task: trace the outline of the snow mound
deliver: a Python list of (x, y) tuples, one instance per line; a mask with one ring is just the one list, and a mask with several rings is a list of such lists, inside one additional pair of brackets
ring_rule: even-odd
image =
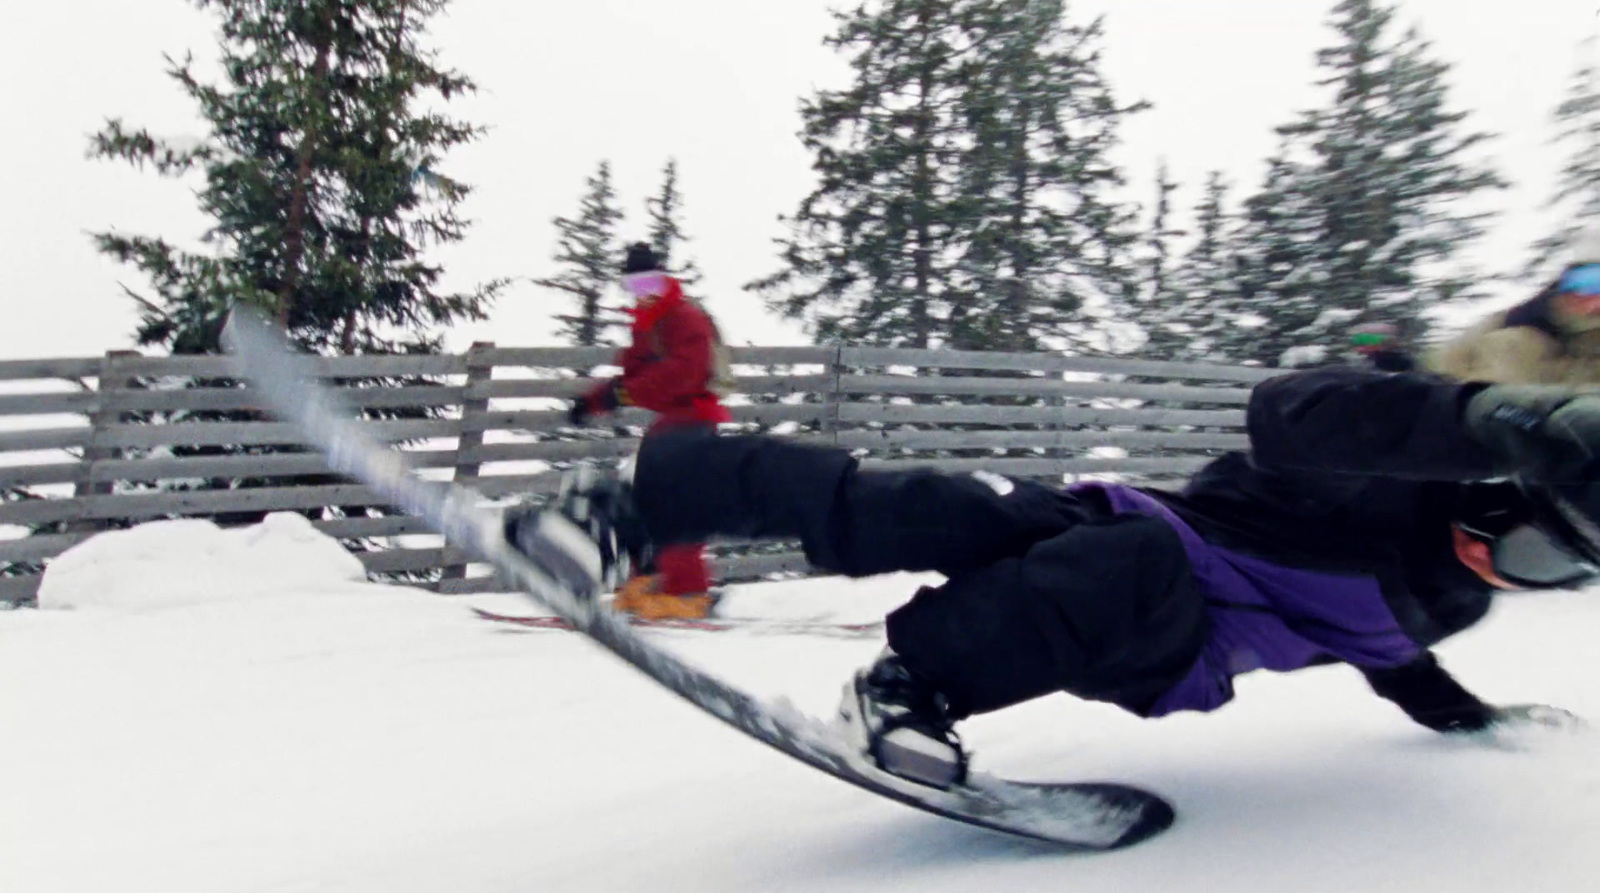
[(190, 519), (150, 522), (130, 529), (99, 534), (56, 557), (47, 567), (37, 596), (40, 609), (113, 608), (127, 610), (150, 610), (305, 591), (343, 588), (353, 584), (367, 585), (363, 564), (334, 539), (316, 530), (305, 517), (292, 513), (275, 513), (253, 526), (225, 530), (206, 520)]

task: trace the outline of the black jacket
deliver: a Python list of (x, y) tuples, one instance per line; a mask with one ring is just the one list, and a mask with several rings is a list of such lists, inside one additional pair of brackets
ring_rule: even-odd
[[(1207, 540), (1291, 566), (1374, 575), (1403, 630), (1417, 643), (1427, 647), (1478, 622), (1487, 612), (1495, 590), (1455, 557), (1451, 529), (1459, 505), (1474, 488), (1513, 488), (1509, 483), (1490, 483), (1493, 462), (1486, 449), (1469, 435), (1462, 420), (1464, 405), (1482, 387), (1421, 374), (1387, 374), (1350, 367), (1331, 367), (1281, 376), (1255, 386), (1246, 415), (1252, 451), (1226, 455), (1203, 468), (1179, 494), (1157, 494)], [(1493, 712), (1450, 678), (1429, 653), (1413, 665), (1395, 670), (1363, 670), (1375, 689), (1420, 722), (1442, 730), (1482, 728)]]

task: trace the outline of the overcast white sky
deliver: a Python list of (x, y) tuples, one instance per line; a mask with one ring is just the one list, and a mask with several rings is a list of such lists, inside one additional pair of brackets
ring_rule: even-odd
[[(797, 141), (799, 96), (844, 82), (844, 66), (820, 41), (831, 31), (828, 0), (458, 0), (432, 31), (445, 60), (479, 80), (482, 94), (453, 106), (459, 115), (494, 128), (483, 142), (452, 155), (447, 170), (480, 189), (465, 209), (477, 223), (464, 244), (447, 255), (456, 282), (547, 273), (555, 240), (550, 218), (574, 211), (584, 178), (609, 157), (630, 216), (628, 235), (643, 233), (643, 198), (654, 190), (665, 158), (677, 156), (693, 253), (707, 274), (703, 290), (731, 342), (799, 343), (799, 329), (772, 318), (738, 285), (772, 270), (778, 214), (791, 212), (811, 185), (810, 160)], [(203, 228), (186, 185), (83, 156), (87, 136), (109, 115), (174, 136), (201, 133), (193, 110), (162, 73), (161, 53), (212, 53), (212, 19), (183, 0), (72, 0), (8, 5), (0, 38), (1, 174), (7, 211), (0, 219), (0, 295), (16, 356), (88, 355), (127, 345), (135, 316), (117, 284), (144, 286), (138, 275), (93, 253), (86, 232), (108, 226), (182, 240)], [(1242, 194), (1257, 183), (1276, 126), (1315, 101), (1313, 53), (1329, 39), (1324, 23), (1333, 0), (1079, 0), (1074, 16), (1106, 13), (1105, 71), (1122, 99), (1144, 98), (1156, 105), (1125, 128), (1122, 158), (1141, 202), (1158, 159), (1167, 158), (1189, 206), (1207, 169), (1223, 168)], [(1550, 146), (1550, 114), (1577, 59), (1579, 41), (1599, 24), (1600, 0), (1403, 0), (1400, 18), (1419, 25), (1441, 58), (1454, 63), (1452, 104), (1473, 112), (1472, 125), (1501, 134), (1490, 150), (1515, 187), (1500, 198), (1502, 216), (1482, 248), (1484, 266), (1501, 270), (1522, 262), (1526, 245), (1549, 224), (1540, 211), (1562, 156)], [(487, 324), (460, 329), (455, 344), (481, 339), (508, 345), (547, 343), (552, 296), (520, 284), (507, 293)]]

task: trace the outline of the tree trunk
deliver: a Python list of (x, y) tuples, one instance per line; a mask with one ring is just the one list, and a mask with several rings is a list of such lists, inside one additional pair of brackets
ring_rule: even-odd
[[(283, 282), (279, 294), (277, 317), (280, 327), (287, 330), (295, 291), (298, 285), (299, 270), (304, 254), (304, 227), (317, 133), (309, 122), (297, 150), (297, 165), (292, 187), (285, 237), (285, 265)], [(329, 3), (322, 31), (317, 38), (317, 53), (308, 81), (313, 91), (317, 91), (325, 81), (328, 72), (333, 30), (334, 5)]]

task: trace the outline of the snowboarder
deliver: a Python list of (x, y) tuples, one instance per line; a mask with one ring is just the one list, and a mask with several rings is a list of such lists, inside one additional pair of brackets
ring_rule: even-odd
[(1537, 383), (1600, 386), (1600, 229), (1589, 230), (1579, 241), (1564, 271), (1529, 300), (1493, 315), (1435, 349), (1425, 360), (1431, 370), (1465, 381), (1485, 381), (1501, 383)]
[(983, 472), (969, 475), (861, 469), (848, 452), (758, 436), (710, 437), (701, 429), (665, 431), (643, 444), (631, 483), (613, 477), (576, 483), (551, 512), (510, 515), (506, 534), (575, 522), (614, 573), (646, 542), (698, 541), (712, 535), (798, 538), (817, 569), (856, 577), (895, 571), (940, 571), (946, 582), (923, 588), (887, 617), (888, 650), (847, 685), (840, 715), (865, 755), (886, 772), (938, 788), (962, 783), (968, 759), (953, 728), (957, 721), (1059, 691), (1116, 705), (1141, 717), (1217, 709), (1233, 698), (1233, 677), (1254, 670), (1289, 671), (1320, 663), (1345, 662), (1416, 722), (1442, 733), (1466, 733), (1508, 723), (1576, 721), (1563, 711), (1534, 705), (1496, 708), (1475, 697), (1440, 666), (1429, 646), (1480, 621), (1498, 592), (1578, 587), (1600, 578), (1600, 396), (1567, 388), (1461, 383), (1418, 372), (1394, 373), (1344, 366), (1290, 373), (1256, 385), (1246, 413), (1251, 450), (1217, 457), (1176, 493), (1098, 482), (1058, 488)]
[[(663, 262), (647, 243), (629, 245), (622, 268), (622, 286), (637, 299), (631, 313), (631, 344), (616, 357), (623, 374), (601, 381), (573, 402), (567, 419), (577, 427), (623, 406), (638, 406), (659, 413), (645, 435), (645, 442), (665, 431), (687, 429), (708, 433), (731, 417), (721, 402), (716, 388), (728, 380), (728, 368), (719, 333), (709, 315), (695, 302), (685, 297), (680, 280), (665, 271)], [(655, 552), (652, 573), (641, 573), (626, 582), (615, 594), (613, 609), (646, 619), (701, 619), (709, 616), (716, 605), (702, 543), (674, 541)]]

